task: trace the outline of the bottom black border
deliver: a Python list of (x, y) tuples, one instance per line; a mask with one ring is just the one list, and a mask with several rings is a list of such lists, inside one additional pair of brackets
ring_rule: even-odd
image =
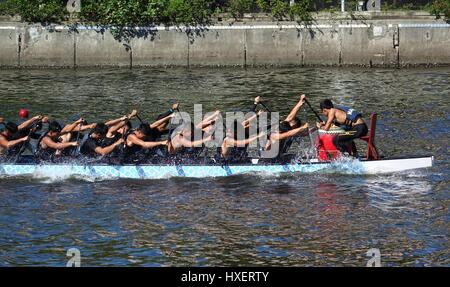
[[(148, 286), (212, 286), (303, 286), (312, 286), (325, 284), (330, 285), (341, 284), (363, 286), (369, 285), (386, 286), (399, 283), (404, 284), (414, 283), (419, 285), (421, 281), (429, 286), (432, 280), (438, 280), (440, 276), (444, 277), (448, 273), (446, 268), (333, 268), (261, 267), (223, 267), (187, 268), (183, 267), (155, 268), (43, 268), (39, 267), (23, 268), (0, 268), (0, 275), (2, 279), (18, 283), (23, 280), (29, 280), (33, 285), (41, 281), (46, 284), (62, 286), (74, 284), (82, 287), (98, 283), (102, 286), (109, 284), (129, 286), (133, 285)], [(198, 281), (193, 278), (204, 279), (204, 281)], [(192, 279), (189, 281), (182, 280), (188, 278)], [(214, 281), (210, 280), (214, 274)], [(209, 274), (209, 277), (203, 274)]]

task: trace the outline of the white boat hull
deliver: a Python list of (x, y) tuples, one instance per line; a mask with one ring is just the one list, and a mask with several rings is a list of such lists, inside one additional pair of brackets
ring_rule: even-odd
[(419, 158), (393, 159), (388, 159), (369, 161), (350, 160), (331, 162), (320, 162), (296, 164), (271, 164), (265, 165), (257, 164), (235, 165), (127, 165), (120, 166), (108, 165), (81, 165), (59, 164), (36, 165), (34, 164), (0, 164), (0, 176), (23, 176), (46, 177), (81, 177), (113, 179), (118, 178), (141, 179), (155, 179), (173, 177), (191, 177), (195, 178), (214, 177), (220, 177), (240, 174), (257, 173), (269, 174), (292, 173), (333, 172), (352, 174), (374, 174), (393, 173), (416, 169), (428, 168), (433, 166), (434, 157), (421, 157)]

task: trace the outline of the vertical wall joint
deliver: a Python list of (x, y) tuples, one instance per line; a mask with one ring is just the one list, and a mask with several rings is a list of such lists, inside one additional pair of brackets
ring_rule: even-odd
[(399, 45), (400, 41), (399, 34), (399, 27), (398, 25), (394, 25), (393, 27), (394, 31), (393, 36), (393, 47), (396, 51), (396, 66), (399, 67), (400, 67), (400, 54)]
[(22, 42), (22, 34), (21, 31), (18, 35), (18, 47), (17, 54), (18, 52), (17, 58), (18, 56), (17, 61), (18, 61), (17, 63), (20, 68), (21, 64), (21, 58)]
[(244, 61), (243, 65), (245, 69), (247, 66), (247, 29), (245, 29), (244, 32)]

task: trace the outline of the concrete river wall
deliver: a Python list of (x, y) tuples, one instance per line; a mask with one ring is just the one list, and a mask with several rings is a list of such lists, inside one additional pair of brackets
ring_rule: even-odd
[(213, 25), (202, 29), (188, 31), (174, 27), (163, 27), (143, 28), (128, 41), (119, 41), (114, 38), (110, 31), (96, 27), (79, 26), (75, 29), (65, 26), (43, 27), (35, 24), (9, 23), (0, 23), (0, 67), (79, 67), (102, 66), (248, 66), (271, 65), (287, 66), (330, 65), (340, 66), (351, 65), (371, 66), (450, 65), (450, 24), (436, 21), (384, 21), (323, 21), (307, 28), (294, 22)]

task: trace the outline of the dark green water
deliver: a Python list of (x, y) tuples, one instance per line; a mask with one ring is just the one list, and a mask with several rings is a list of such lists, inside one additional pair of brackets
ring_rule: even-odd
[[(161, 180), (143, 181), (41, 178), (0, 178), (0, 266), (7, 266), (66, 266), (66, 249), (76, 246), (81, 252), (82, 266), (198, 266), (213, 265), (226, 266), (245, 265), (308, 266), (313, 265), (366, 266), (366, 251), (371, 248), (380, 248), (382, 266), (449, 266), (449, 172), (450, 68), (401, 70), (369, 69), (254, 69), (82, 70), (0, 70), (0, 115), (15, 121), (17, 110), (24, 105), (34, 113), (43, 113), (64, 120), (75, 114), (82, 114), (90, 121), (109, 119), (137, 107), (147, 119), (167, 109), (169, 103), (178, 99), (183, 110), (192, 112), (194, 102), (204, 104), (204, 110), (248, 108), (256, 95), (262, 95), (273, 109), (285, 115), (297, 99), (299, 92), (305, 92), (314, 104), (326, 96), (339, 103), (351, 105), (365, 113), (376, 112), (380, 114), (377, 132), (378, 145), (386, 156), (434, 154), (437, 163), (432, 169), (378, 176), (323, 174), (270, 176), (250, 175), (222, 178), (190, 179), (170, 178)], [(303, 110), (300, 117), (314, 123), (314, 116)]]

